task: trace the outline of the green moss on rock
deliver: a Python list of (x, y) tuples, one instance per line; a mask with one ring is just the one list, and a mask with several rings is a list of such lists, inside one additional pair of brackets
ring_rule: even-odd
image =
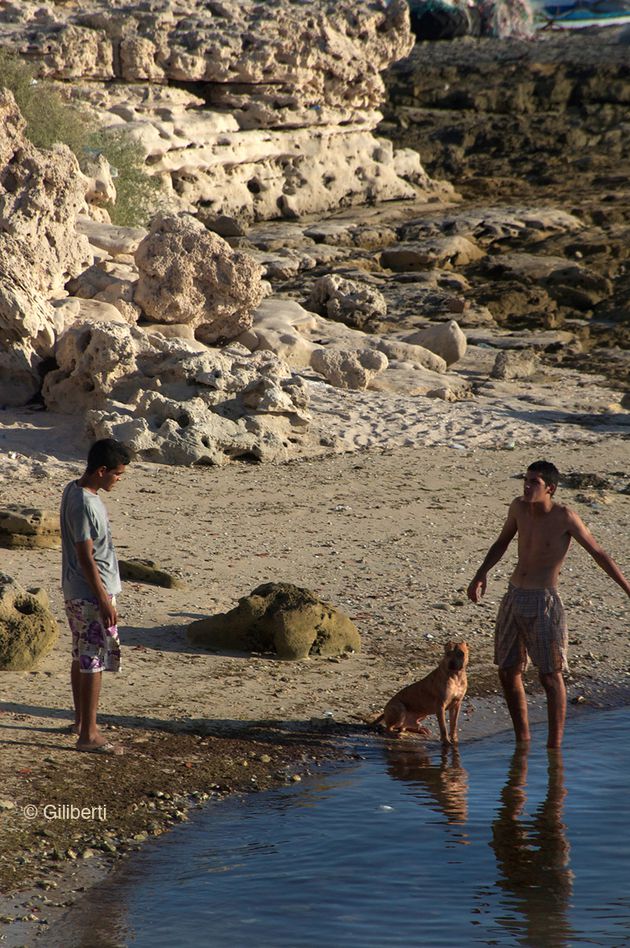
[(26, 671), (35, 667), (41, 658), (49, 652), (57, 641), (59, 633), (57, 623), (50, 609), (48, 597), (45, 591), (41, 588), (25, 590), (9, 576), (0, 573), (0, 670)]
[(268, 583), (255, 588), (251, 594), (240, 599), (238, 605), (230, 611), (193, 622), (188, 628), (188, 641), (193, 645), (211, 650), (224, 650), (254, 652), (275, 652), (281, 659), (294, 660), (302, 659), (311, 655), (332, 656), (360, 651), (360, 636), (357, 628), (350, 618), (333, 606), (318, 599), (310, 590), (285, 583)]

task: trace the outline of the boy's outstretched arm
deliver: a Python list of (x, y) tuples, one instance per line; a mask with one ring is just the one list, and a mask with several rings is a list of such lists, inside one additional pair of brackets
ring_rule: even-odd
[(573, 511), (569, 511), (569, 533), (591, 556), (604, 572), (609, 576), (630, 596), (630, 584), (614, 560), (603, 549), (597, 542), (578, 514)]
[(510, 507), (508, 516), (497, 539), (490, 547), (481, 565), (475, 574), (468, 587), (467, 592), (468, 598), (474, 603), (479, 603), (486, 590), (487, 578), (487, 572), (501, 560), (517, 531), (517, 524), (515, 512), (515, 505), (517, 501), (513, 501)]

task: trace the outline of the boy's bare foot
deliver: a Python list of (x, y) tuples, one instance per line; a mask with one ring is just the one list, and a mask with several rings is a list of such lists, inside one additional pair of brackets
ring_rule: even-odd
[(76, 749), (83, 752), (107, 754), (122, 754), (124, 751), (122, 747), (110, 741), (97, 729), (91, 739), (86, 740), (79, 737), (76, 743)]
[(104, 739), (89, 743), (82, 743), (78, 741), (76, 744), (77, 751), (82, 752), (109, 755), (114, 755), (119, 756), (124, 754), (124, 748), (120, 745), (112, 743)]

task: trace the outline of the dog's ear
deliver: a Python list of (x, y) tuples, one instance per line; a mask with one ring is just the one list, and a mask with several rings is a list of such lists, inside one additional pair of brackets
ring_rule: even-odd
[(445, 654), (447, 654), (452, 651), (455, 647), (455, 643), (450, 640), (445, 644), (444, 648)]

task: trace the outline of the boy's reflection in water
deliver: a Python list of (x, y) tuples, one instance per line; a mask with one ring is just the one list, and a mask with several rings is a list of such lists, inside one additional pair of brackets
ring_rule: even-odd
[(524, 938), (524, 943), (539, 948), (563, 948), (571, 943), (573, 933), (567, 917), (572, 889), (573, 874), (569, 866), (570, 847), (562, 817), (564, 800), (566, 796), (562, 756), (560, 749), (548, 750), (548, 784), (546, 797), (531, 818), (524, 817), (528, 760), (528, 746), (519, 746), (514, 752), (497, 815), (492, 827), (492, 845), (500, 874), (497, 885), (509, 896), (504, 899), (504, 908), (514, 910), (499, 917), (499, 923), (513, 934)]

